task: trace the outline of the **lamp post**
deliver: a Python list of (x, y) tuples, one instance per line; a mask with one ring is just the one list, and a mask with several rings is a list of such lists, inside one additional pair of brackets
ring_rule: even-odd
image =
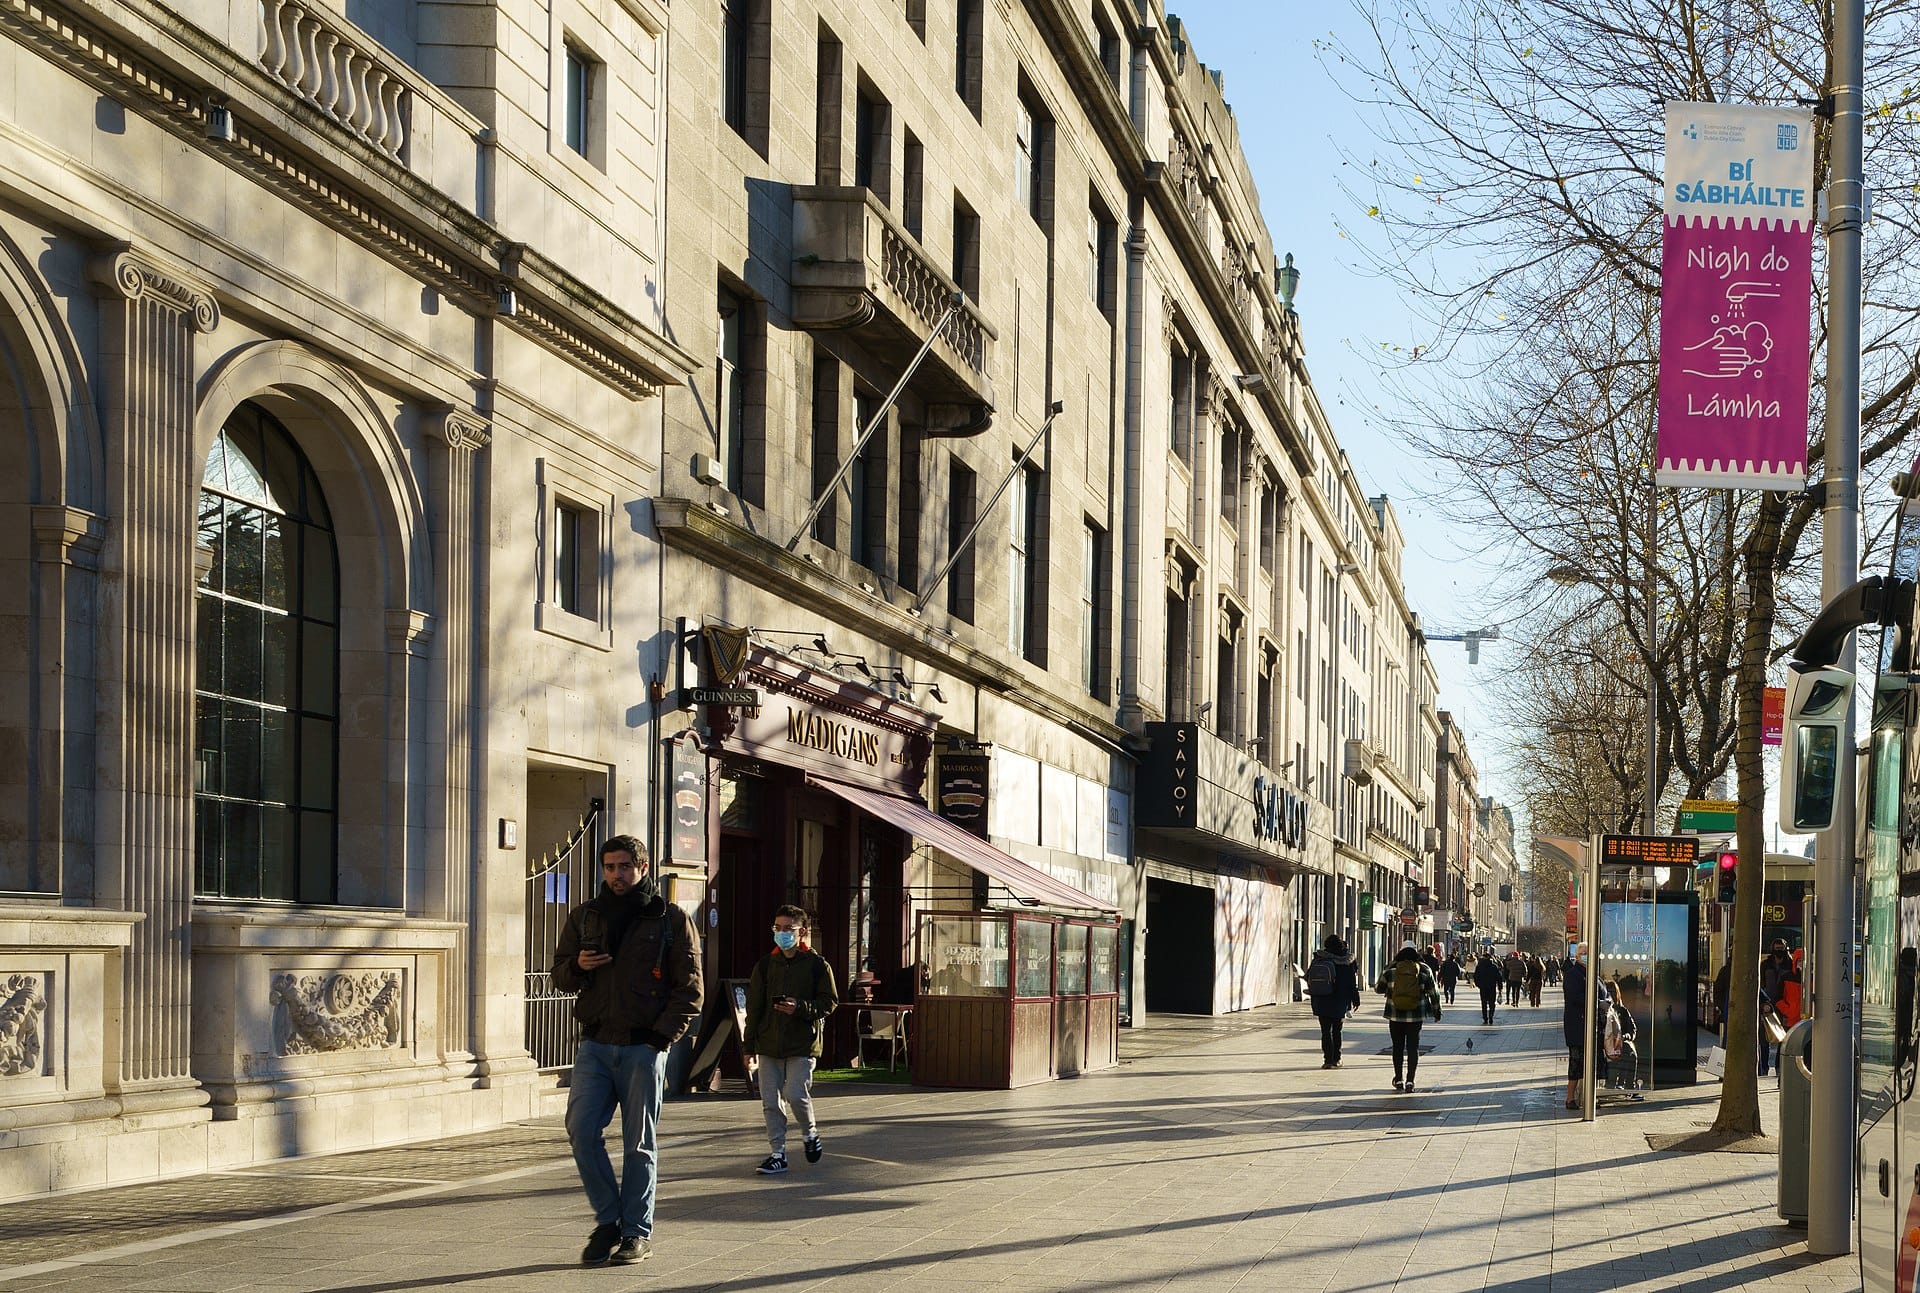
[[(1656, 834), (1658, 767), (1658, 683), (1655, 656), (1657, 626), (1654, 570), (1651, 539), (1648, 544), (1642, 590), (1645, 618), (1645, 662), (1647, 674), (1646, 777), (1643, 820), (1645, 832), (1650, 835)], [(1562, 586), (1586, 585), (1598, 587), (1598, 582), (1588, 570), (1572, 564), (1558, 564), (1546, 571), (1547, 579)], [(1657, 525), (1657, 515), (1649, 519), (1649, 527)]]

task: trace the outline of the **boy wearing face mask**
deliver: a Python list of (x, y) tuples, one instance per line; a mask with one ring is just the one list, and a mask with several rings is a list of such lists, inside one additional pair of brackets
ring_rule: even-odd
[(777, 909), (773, 930), (775, 948), (755, 966), (749, 979), (745, 1047), (755, 1055), (771, 1154), (755, 1169), (762, 1175), (775, 1175), (788, 1171), (785, 1147), (788, 1119), (782, 1100), (800, 1125), (807, 1161), (818, 1162), (823, 1152), (811, 1098), (811, 1078), (822, 1047), (822, 1022), (839, 1004), (834, 976), (826, 960), (807, 946), (808, 916), (800, 907), (784, 905)]

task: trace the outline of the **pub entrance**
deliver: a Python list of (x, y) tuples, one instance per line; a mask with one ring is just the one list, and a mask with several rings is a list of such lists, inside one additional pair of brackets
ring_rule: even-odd
[[(875, 983), (883, 1000), (894, 986), (905, 992), (912, 978), (905, 941), (906, 901), (903, 864), (912, 842), (899, 831), (808, 783), (800, 770), (760, 760), (726, 758), (722, 763), (719, 787), (720, 837), (714, 876), (714, 928), (710, 931), (709, 968), (715, 980), (747, 978), (758, 960), (769, 952), (775, 909), (788, 902), (807, 910), (813, 921), (812, 945), (832, 967), (843, 1001), (849, 1000), (854, 982)], [(822, 1065), (848, 1064), (856, 1048), (852, 1010), (841, 1010), (827, 1021)]]

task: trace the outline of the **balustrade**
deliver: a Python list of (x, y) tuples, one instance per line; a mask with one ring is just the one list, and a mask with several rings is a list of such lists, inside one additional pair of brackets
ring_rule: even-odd
[(411, 107), (411, 90), (386, 65), (387, 56), (373, 41), (321, 8), (291, 0), (261, 0), (261, 66), (271, 76), (360, 139), (396, 160), (404, 160)]

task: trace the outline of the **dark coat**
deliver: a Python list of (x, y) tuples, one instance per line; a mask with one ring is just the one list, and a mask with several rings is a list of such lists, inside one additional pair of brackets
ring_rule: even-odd
[(1481, 957), (1477, 959), (1471, 980), (1483, 993), (1497, 990), (1504, 983), (1504, 973), (1498, 964), (1488, 957)]
[[(822, 1022), (839, 1004), (834, 974), (828, 962), (811, 948), (800, 948), (790, 957), (776, 950), (761, 959), (752, 970), (748, 988), (746, 1033), (743, 1039), (747, 1053), (775, 1058), (819, 1057), (822, 1050)], [(791, 1014), (775, 1010), (772, 1003), (788, 995), (796, 999), (796, 1007)]]
[[(578, 993), (573, 1012), (587, 1039), (614, 1045), (652, 1044), (663, 1049), (688, 1031), (701, 1010), (703, 987), (697, 931), (687, 912), (656, 894), (630, 905), (604, 885), (599, 896), (574, 909), (560, 935), (551, 969), (552, 984), (561, 991)], [(615, 960), (593, 971), (581, 971), (576, 960), (583, 942), (596, 943)]]
[(1333, 985), (1331, 991), (1318, 998), (1308, 996), (1316, 1017), (1336, 1018), (1361, 1005), (1361, 992), (1356, 963), (1350, 953), (1331, 953), (1322, 948), (1313, 954), (1313, 961), (1328, 960), (1333, 968)]
[[(1563, 1035), (1570, 1052), (1577, 1055), (1584, 1049), (1582, 1034), (1584, 1021), (1587, 966), (1569, 959), (1563, 966), (1562, 980), (1564, 994)], [(1595, 1017), (1595, 1037), (1604, 1037), (1604, 1027), (1612, 999), (1609, 987), (1603, 982), (1597, 986)]]

